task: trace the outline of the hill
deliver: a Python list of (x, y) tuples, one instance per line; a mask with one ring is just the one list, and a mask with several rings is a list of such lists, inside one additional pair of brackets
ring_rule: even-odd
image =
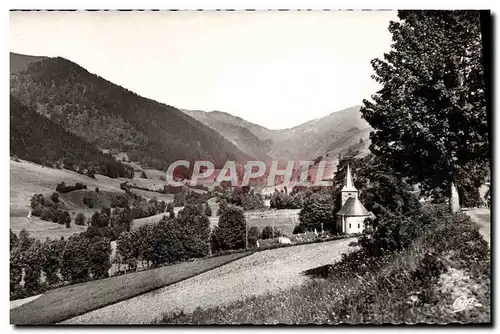
[(249, 157), (215, 131), (173, 107), (145, 98), (89, 72), (82, 67), (66, 59), (57, 57), (29, 63), (26, 69), (11, 74), (11, 94), (44, 116), (98, 147), (116, 149), (122, 152), (127, 152), (131, 160), (140, 162), (145, 167), (149, 166), (165, 169), (175, 160), (210, 160), (220, 166), (227, 160), (245, 160)]
[(60, 125), (55, 123), (51, 120), (40, 115), (30, 108), (25, 106), (17, 99), (11, 95), (10, 100), (10, 154), (42, 165), (50, 166), (59, 165), (66, 168), (84, 173), (93, 172), (111, 177), (133, 177), (133, 169), (117, 161), (110, 155), (103, 153), (94, 146), (78, 136), (68, 131)]
[[(209, 112), (184, 110), (187, 114), (218, 131), (223, 136), (236, 143), (239, 148), (245, 152), (258, 152), (276, 159), (290, 160), (311, 159), (328, 154), (331, 157), (335, 157), (342, 151), (353, 145), (362, 151), (367, 151), (369, 144), (369, 133), (371, 129), (368, 123), (361, 118), (360, 106), (355, 106), (328, 115), (324, 117), (312, 120), (289, 129), (273, 130), (260, 126), (224, 112), (216, 111)], [(253, 136), (243, 129), (249, 130)]]

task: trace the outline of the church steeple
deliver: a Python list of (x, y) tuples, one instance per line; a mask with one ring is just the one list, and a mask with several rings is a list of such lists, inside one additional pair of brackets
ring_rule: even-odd
[(352, 197), (357, 198), (358, 196), (358, 192), (354, 185), (349, 165), (347, 165), (347, 168), (346, 177), (344, 181), (344, 185), (341, 191), (341, 195), (342, 205), (346, 202), (349, 197)]
[(354, 186), (353, 180), (351, 175), (349, 163), (347, 166), (347, 170), (346, 177), (344, 181), (344, 186), (342, 189), (342, 191), (357, 191), (357, 190)]

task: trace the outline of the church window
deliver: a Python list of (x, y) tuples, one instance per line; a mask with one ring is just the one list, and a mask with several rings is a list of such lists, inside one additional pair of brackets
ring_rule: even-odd
[(351, 228), (351, 223), (349, 223), (349, 228)]
[(360, 228), (360, 224), (358, 222), (358, 230)]

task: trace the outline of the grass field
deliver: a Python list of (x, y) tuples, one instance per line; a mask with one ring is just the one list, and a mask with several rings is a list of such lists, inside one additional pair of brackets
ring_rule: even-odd
[(279, 292), (295, 286), (299, 286), (311, 279), (301, 274), (304, 270), (331, 263), (341, 258), (341, 254), (349, 250), (348, 244), (354, 239), (350, 238), (341, 240), (275, 249), (257, 252), (238, 260), (170, 286), (115, 304), (82, 315), (63, 322), (63, 324), (132, 324), (149, 323), (162, 316), (164, 312), (179, 310), (192, 313), (197, 307), (208, 307), (221, 305), (253, 296), (257, 296), (272, 292)]
[[(29, 231), (31, 235), (38, 239), (43, 240), (47, 238), (58, 239), (62, 236), (66, 238), (73, 234), (84, 231), (86, 227), (79, 227), (74, 224), (74, 219), (79, 212), (83, 213), (88, 219), (96, 211), (105, 206), (109, 207), (113, 196), (124, 193), (119, 184), (125, 181), (137, 181), (121, 178), (113, 179), (100, 175), (96, 175), (96, 180), (69, 170), (51, 168), (25, 161), (17, 162), (10, 160), (10, 227), (17, 233), (24, 228)], [(34, 194), (39, 193), (49, 196), (54, 192), (58, 184), (63, 181), (67, 184), (73, 185), (78, 182), (87, 185), (87, 190), (74, 191), (60, 195), (63, 207), (69, 211), (73, 221), (70, 228), (50, 222), (44, 221), (37, 218), (27, 219), (30, 207), (30, 199)], [(156, 192), (133, 189), (132, 191), (148, 199), (155, 197), (159, 200), (172, 201), (174, 196), (170, 194), (161, 194)], [(86, 208), (83, 202), (83, 197), (92, 197), (96, 205), (93, 209)], [(100, 188), (98, 193), (94, 192), (96, 187)]]
[(248, 255), (250, 253), (240, 253), (181, 263), (176, 265), (99, 280), (64, 287), (50, 291), (36, 299), (11, 310), (10, 315), (10, 324), (53, 324), (108, 305), (122, 301), (177, 282), (223, 265)]

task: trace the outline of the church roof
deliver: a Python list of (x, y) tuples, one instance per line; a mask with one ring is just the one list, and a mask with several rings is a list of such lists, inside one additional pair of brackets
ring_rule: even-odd
[(357, 191), (357, 190), (354, 186), (354, 184), (350, 170), (350, 168), (348, 164), (347, 166), (347, 170), (346, 177), (344, 181), (344, 185), (342, 189), (342, 191)]
[(337, 213), (336, 215), (353, 216), (369, 216), (371, 215), (363, 205), (357, 198), (353, 197), (349, 197), (342, 207)]

